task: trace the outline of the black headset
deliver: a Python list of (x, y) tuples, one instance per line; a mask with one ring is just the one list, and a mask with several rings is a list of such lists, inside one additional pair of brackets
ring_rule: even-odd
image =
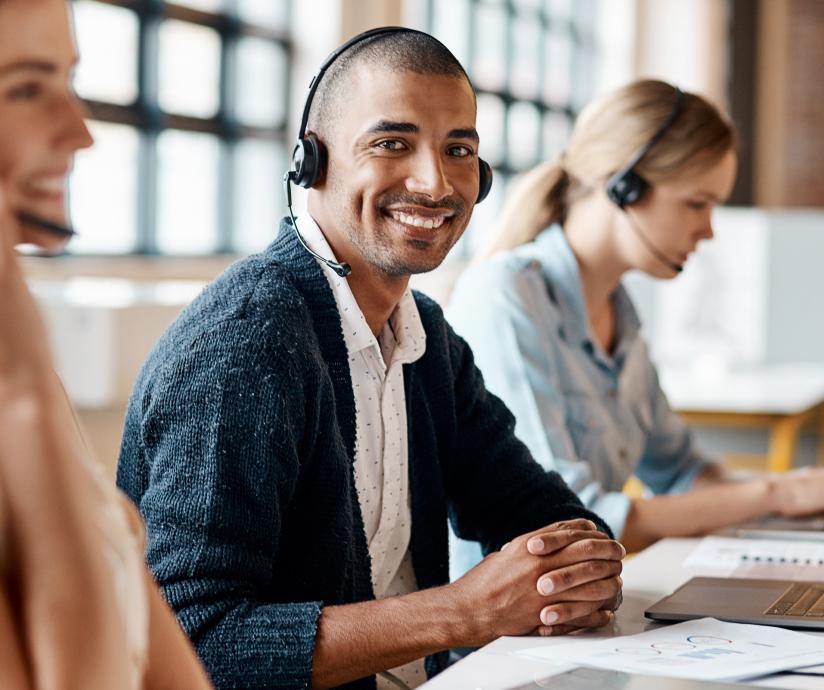
[(642, 161), (652, 148), (658, 143), (673, 124), (682, 109), (684, 94), (680, 88), (674, 87), (675, 93), (675, 101), (671, 110), (667, 117), (646, 144), (639, 149), (631, 158), (629, 162), (610, 177), (606, 184), (606, 192), (609, 199), (622, 209), (639, 201), (649, 186), (648, 182), (634, 170), (635, 166)]
[[(311, 188), (323, 174), (326, 161), (326, 153), (322, 143), (318, 141), (314, 134), (307, 135), (306, 131), (311, 106), (316, 92), (325, 73), (338, 58), (352, 47), (376, 36), (403, 32), (423, 35), (438, 41), (433, 36), (417, 30), (403, 27), (389, 26), (377, 28), (363, 32), (350, 39), (329, 55), (312, 79), (310, 83), (302, 115), (298, 137), (292, 156), (293, 169), (287, 172), (286, 186), (291, 182), (305, 188)], [(479, 158), (479, 190), (475, 204), (483, 201), (488, 195), (492, 185), (493, 174), (491, 168), (487, 162)], [(449, 53), (448, 48), (441, 44)]]

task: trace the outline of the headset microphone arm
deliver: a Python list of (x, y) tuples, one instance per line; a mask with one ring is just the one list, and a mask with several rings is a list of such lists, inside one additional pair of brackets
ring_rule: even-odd
[(293, 230), (299, 242), (307, 252), (319, 261), (323, 263), (336, 273), (340, 277), (344, 278), (351, 274), (351, 266), (347, 263), (339, 263), (330, 259), (325, 258), (318, 254), (309, 247), (299, 230), (297, 224), (293, 211), (292, 204), (291, 184), (295, 175), (295, 171), (291, 170), (285, 173), (283, 179), (288, 212)]
[(658, 261), (672, 270), (677, 274), (683, 271), (683, 265), (672, 261), (656, 248), (648, 237), (644, 233), (627, 208), (621, 208), (628, 219), (630, 224), (634, 231), (651, 255), (655, 257)]
[(16, 214), (18, 221), (30, 225), (64, 239), (70, 238), (78, 234), (71, 228), (62, 224), (44, 219), (28, 212), (21, 211)]

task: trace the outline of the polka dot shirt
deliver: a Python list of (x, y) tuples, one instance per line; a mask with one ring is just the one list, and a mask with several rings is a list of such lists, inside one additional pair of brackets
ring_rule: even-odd
[[(354, 475), (371, 561), (372, 580), (375, 597), (379, 599), (417, 591), (410, 548), (411, 518), (409, 491), (407, 423), (403, 371), (403, 364), (414, 362), (424, 354), (426, 337), (411, 290), (406, 291), (377, 338), (372, 333), (346, 281), (322, 263), (338, 307), (349, 357), (349, 366), (356, 410), (356, 441)], [(333, 258), (331, 249), (319, 228), (307, 214), (300, 224), (306, 243), (321, 256)], [(427, 680), (422, 659), (389, 671), (411, 689)], [(397, 685), (378, 675), (378, 690), (396, 690)]]

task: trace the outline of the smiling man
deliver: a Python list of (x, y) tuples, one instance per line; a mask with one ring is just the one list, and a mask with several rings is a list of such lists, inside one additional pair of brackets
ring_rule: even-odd
[[(619, 592), (622, 548), (554, 473), (544, 473), (513, 434), (514, 420), (500, 401), (486, 392), (467, 345), (452, 332), (436, 304), (409, 289), (409, 275), (437, 267), (465, 229), (475, 202), (484, 196), (473, 90), (458, 61), (433, 37), (406, 29), (385, 29), (357, 37), (326, 62), (309, 93), (292, 179), (309, 188), (309, 216), (284, 221), (277, 240), (264, 252), (237, 263), (207, 289), (162, 337), (141, 373), (128, 412), (117, 482), (140, 505), (149, 531), (148, 562), (219, 688), (418, 686), (443, 666), (448, 648), (481, 645), (503, 634), (556, 634), (609, 623)], [(480, 541), (489, 556), (460, 580), (448, 585), (447, 515), (460, 536)]]

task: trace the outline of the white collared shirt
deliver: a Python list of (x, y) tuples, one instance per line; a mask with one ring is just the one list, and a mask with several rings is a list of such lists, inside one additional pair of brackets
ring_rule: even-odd
[[(354, 475), (370, 555), (373, 590), (377, 599), (409, 593), (418, 590), (410, 552), (411, 518), (409, 487), (407, 422), (403, 364), (414, 362), (424, 354), (426, 337), (411, 290), (407, 289), (376, 340), (346, 280), (324, 264), (320, 263), (328, 279), (337, 304), (348, 354), (356, 413), (356, 437)], [(321, 256), (336, 260), (326, 239), (317, 224), (307, 214), (301, 218), (299, 226), (306, 243)], [(391, 672), (410, 687), (416, 687), (427, 680), (422, 659), (391, 670)], [(378, 675), (378, 688), (393, 690), (397, 687)]]

